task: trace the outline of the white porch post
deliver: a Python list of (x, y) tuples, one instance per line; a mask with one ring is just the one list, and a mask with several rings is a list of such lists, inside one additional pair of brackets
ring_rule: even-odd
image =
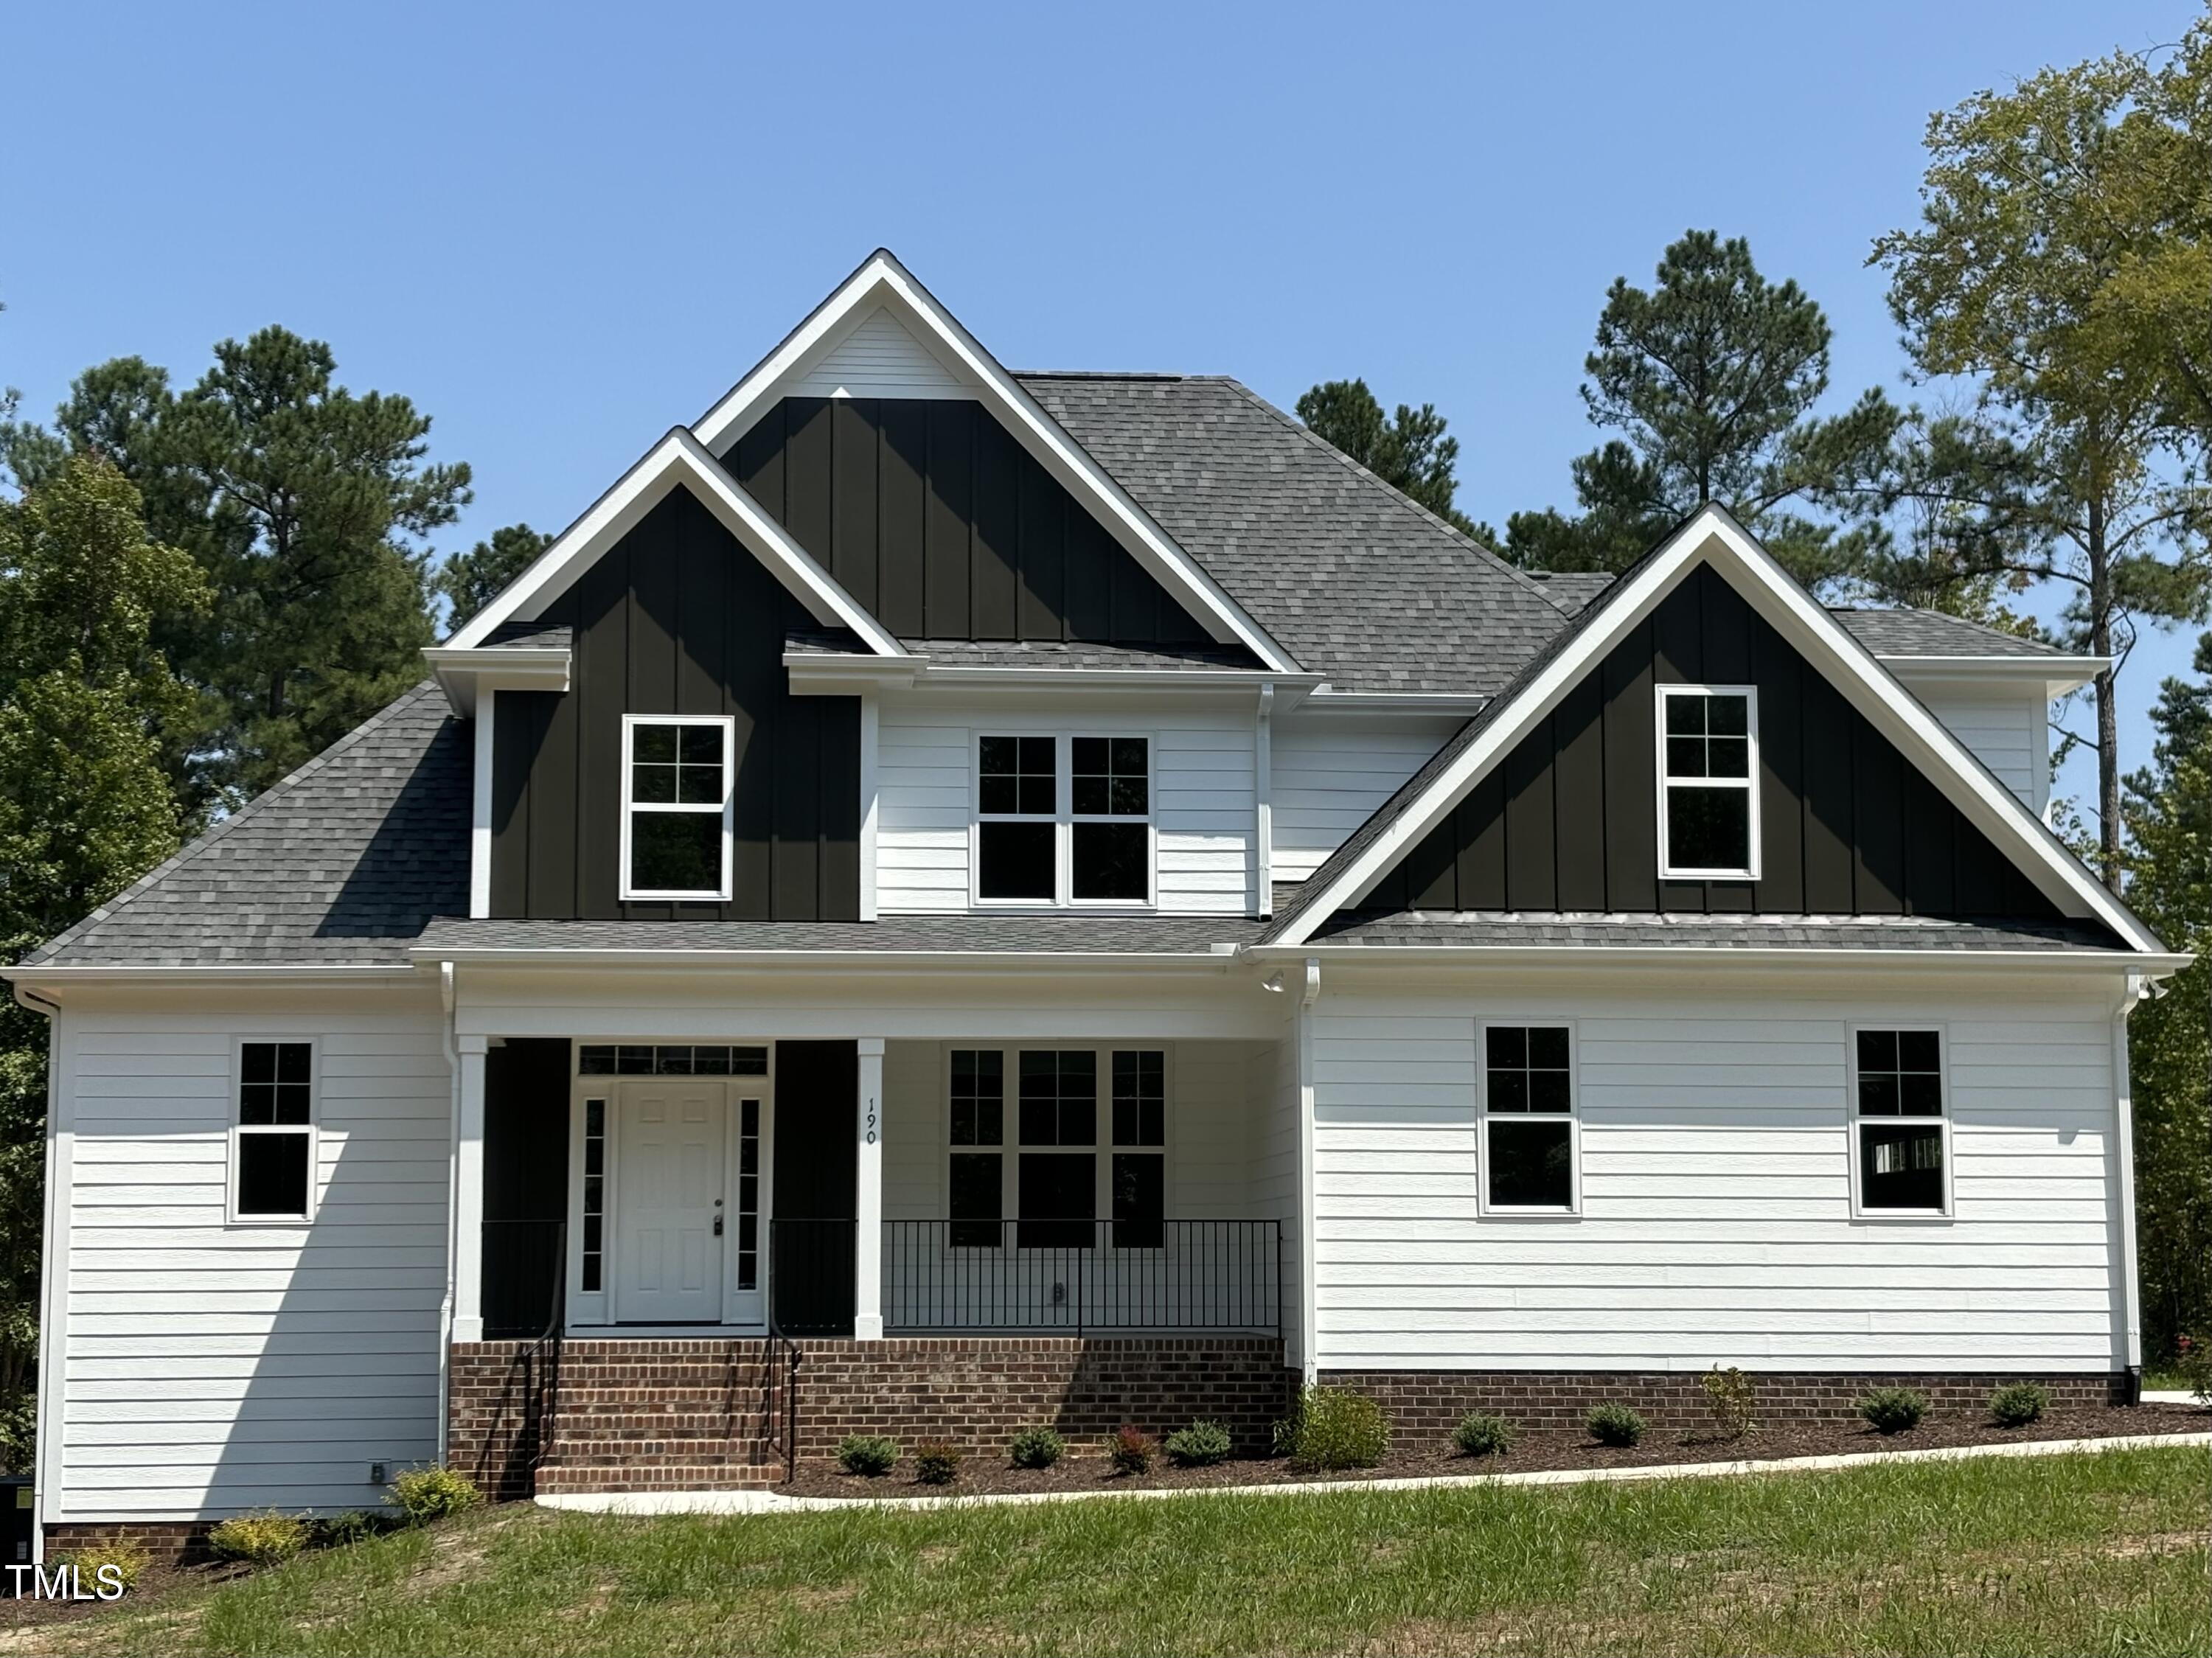
[(454, 1040), (461, 1072), (456, 1139), (453, 1260), (454, 1266), (453, 1340), (457, 1343), (482, 1341), (484, 1326), (481, 1308), (486, 1055), (489, 1038), (480, 1034), (458, 1034)]
[(858, 1039), (857, 1137), (854, 1335), (859, 1340), (881, 1339), (884, 1330), (881, 1306), (882, 1166), (882, 1090), (884, 1039), (864, 1037)]

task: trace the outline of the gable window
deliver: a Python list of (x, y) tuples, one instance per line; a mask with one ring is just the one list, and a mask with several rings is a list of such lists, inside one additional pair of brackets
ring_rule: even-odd
[(628, 716), (623, 720), (623, 899), (723, 900), (730, 896), (734, 721), (727, 716)]
[(1946, 1125), (1942, 1034), (1934, 1029), (1860, 1029), (1854, 1033), (1853, 1072), (1856, 1185), (1860, 1209), (1865, 1212), (1935, 1215), (1948, 1212)]
[(975, 896), (981, 903), (1145, 905), (1152, 902), (1153, 842), (1150, 739), (1137, 736), (1038, 736), (990, 734), (978, 738)]
[(955, 1050), (951, 1054), (949, 1202), (950, 1240), (954, 1248), (997, 1248), (1001, 1242), (1004, 1121), (1004, 1055), (1000, 1050)]
[(1565, 1025), (1492, 1024), (1483, 1027), (1480, 1160), (1486, 1209), (1572, 1213), (1577, 1204), (1577, 1151), (1571, 1029)]
[(240, 1043), (234, 1160), (234, 1212), (240, 1218), (307, 1219), (310, 1215), (313, 1145), (313, 1046), (308, 1042), (251, 1041)]
[(1056, 740), (1050, 737), (983, 736), (979, 744), (977, 893), (983, 900), (1053, 902), (1056, 897), (1057, 777)]
[(1096, 1217), (1097, 1054), (1086, 1050), (1023, 1050), (1018, 1055), (1018, 1133), (1021, 1149), (1018, 1161), (1018, 1242), (1022, 1248), (1089, 1248)]
[(1757, 878), (1759, 872), (1759, 837), (1755, 781), (1757, 772), (1757, 689), (1747, 686), (1664, 685), (1658, 688), (1660, 802), (1658, 823), (1660, 874), (1674, 878)]

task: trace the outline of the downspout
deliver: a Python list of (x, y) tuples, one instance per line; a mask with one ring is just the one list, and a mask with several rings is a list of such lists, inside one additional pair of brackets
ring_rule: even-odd
[(449, 1452), (450, 1402), (450, 1365), (457, 1267), (458, 1226), (458, 1157), (461, 1089), (461, 1076), (455, 1037), (456, 988), (454, 963), (447, 960), (439, 963), (440, 989), (442, 1012), (441, 1037), (451, 1078), (449, 1112), (447, 1265), (439, 1321), (437, 1448), (440, 1466), (446, 1464)]
[(1315, 1281), (1316, 1242), (1316, 1207), (1315, 1093), (1312, 1022), (1313, 1009), (1320, 990), (1321, 969), (1319, 958), (1308, 957), (1304, 963), (1304, 981), (1297, 1020), (1299, 1108), (1299, 1226), (1300, 1326), (1303, 1381), (1307, 1387), (1314, 1385), (1317, 1377), (1317, 1292)]
[(2115, 1090), (2119, 1235), (2118, 1246), (2122, 1259), (2124, 1333), (2124, 1361), (2128, 1376), (2126, 1403), (2134, 1404), (2140, 1400), (2142, 1359), (2133, 1144), (2131, 1082), (2127, 1028), (2129, 1015), (2150, 988), (2144, 975), (2130, 974), (2113, 1015), (2112, 1048)]
[(58, 1177), (59, 1116), (58, 1005), (19, 986), (11, 987), (16, 1004), (46, 1020), (48, 1033), (45, 1175), (40, 1260), (39, 1352), (33, 1462), (33, 1562), (44, 1564), (44, 1531), (48, 1514), (63, 1491), (60, 1476), (62, 1379), (66, 1345), (64, 1271), (56, 1272), (53, 1251), (64, 1181)]
[(1262, 920), (1273, 916), (1272, 799), (1272, 717), (1275, 685), (1269, 680), (1259, 687), (1254, 742), (1255, 781), (1255, 914)]

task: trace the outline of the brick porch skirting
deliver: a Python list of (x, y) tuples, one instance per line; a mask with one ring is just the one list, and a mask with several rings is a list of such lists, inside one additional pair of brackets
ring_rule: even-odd
[[(1444, 1437), (1465, 1414), (1490, 1412), (1531, 1429), (1577, 1427), (1595, 1404), (1615, 1401), (1627, 1404), (1660, 1430), (1709, 1428), (1714, 1419), (1697, 1372), (1524, 1371), (1521, 1370), (1322, 1371), (1321, 1383), (1367, 1394), (1385, 1406), (1398, 1435), (1413, 1441)], [(2125, 1402), (2130, 1396), (2128, 1373), (1860, 1373), (1747, 1371), (1755, 1390), (1755, 1412), (1770, 1424), (1856, 1420), (1856, 1401), (1872, 1387), (1907, 1386), (1923, 1392), (1935, 1412), (1983, 1412), (1993, 1388), (2008, 1382), (2030, 1380), (2048, 1388), (2054, 1406), (2075, 1408)]]
[[(1021, 1428), (1046, 1424), (1073, 1441), (1101, 1441), (1126, 1421), (1157, 1436), (1203, 1418), (1222, 1423), (1241, 1449), (1265, 1450), (1273, 1423), (1288, 1412), (1296, 1384), (1272, 1335), (1106, 1337), (965, 1337), (800, 1341), (794, 1394), (797, 1450), (801, 1460), (826, 1460), (849, 1433), (887, 1433), (910, 1448), (923, 1439), (946, 1438), (973, 1456), (996, 1457)], [(771, 1449), (766, 1342), (757, 1339), (632, 1339), (588, 1336), (548, 1343), (512, 1340), (455, 1345), (451, 1351), (448, 1460), (497, 1501), (526, 1498), (542, 1490), (631, 1490), (756, 1483), (781, 1473), (781, 1452)]]

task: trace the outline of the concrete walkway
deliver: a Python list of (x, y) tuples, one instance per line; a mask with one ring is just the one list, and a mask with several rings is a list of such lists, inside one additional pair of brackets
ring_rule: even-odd
[(771, 1490), (674, 1492), (559, 1494), (537, 1497), (539, 1506), (572, 1511), (633, 1515), (822, 1512), (860, 1508), (921, 1509), (955, 1507), (1019, 1506), (1073, 1501), (1394, 1491), (1483, 1486), (1565, 1485), (1848, 1468), (1882, 1464), (2051, 1455), (2152, 1446), (2212, 1446), (2212, 1431), (1847, 1453), (1784, 1459), (1629, 1467), (1235, 1485), (853, 1498), (790, 1496)]

